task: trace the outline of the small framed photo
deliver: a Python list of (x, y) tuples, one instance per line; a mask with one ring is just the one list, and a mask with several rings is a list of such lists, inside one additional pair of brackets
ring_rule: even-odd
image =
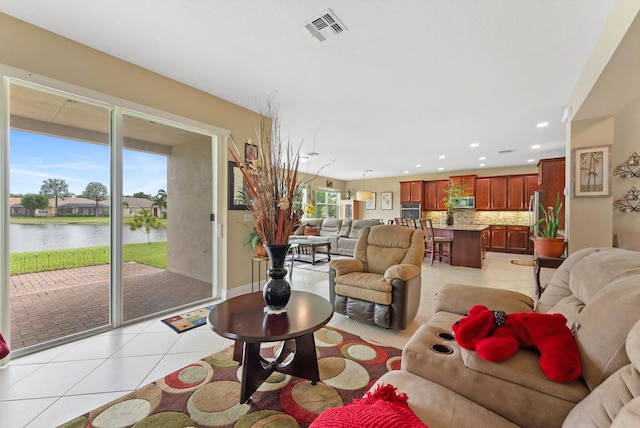
[(368, 210), (375, 210), (376, 208), (376, 192), (372, 192), (371, 195), (371, 199), (367, 200), (365, 204), (365, 209)]
[(573, 149), (573, 188), (575, 197), (609, 196), (611, 189), (611, 179), (612, 174), (611, 159), (611, 145), (603, 145), (605, 146), (579, 148)]
[(381, 192), (381, 210), (392, 210), (393, 208), (392, 197), (393, 193), (391, 192)]
[(245, 162), (246, 164), (250, 164), (258, 158), (258, 146), (248, 142), (246, 143), (245, 144)]

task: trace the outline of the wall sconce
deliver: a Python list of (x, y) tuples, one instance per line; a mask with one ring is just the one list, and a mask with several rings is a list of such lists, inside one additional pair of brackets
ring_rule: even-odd
[(620, 165), (614, 170), (614, 175), (618, 175), (622, 178), (636, 178), (640, 177), (640, 158), (635, 151), (627, 160), (626, 164)]
[(623, 199), (617, 200), (613, 206), (614, 210), (627, 213), (630, 212), (640, 212), (640, 192), (633, 186), (627, 193)]
[(356, 193), (355, 200), (362, 201), (367, 201), (371, 200), (372, 196), (372, 192), (370, 191), (365, 190), (365, 180), (366, 172), (372, 171), (367, 169), (363, 175), (363, 190), (361, 191), (357, 191)]

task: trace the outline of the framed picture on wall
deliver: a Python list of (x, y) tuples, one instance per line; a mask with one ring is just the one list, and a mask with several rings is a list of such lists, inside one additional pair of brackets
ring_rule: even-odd
[(258, 146), (247, 142), (246, 144), (245, 142), (245, 163), (248, 164), (252, 163), (257, 159), (258, 155)]
[(393, 193), (391, 192), (381, 192), (381, 210), (391, 210), (393, 209), (392, 198)]
[(367, 200), (365, 204), (365, 209), (370, 210), (375, 210), (376, 208), (376, 192), (372, 192), (371, 195), (371, 199)]
[(246, 205), (248, 192), (245, 186), (244, 177), (239, 167), (232, 161), (228, 161), (228, 210), (245, 210), (249, 207)]
[(575, 197), (606, 196), (610, 196), (610, 179), (612, 174), (611, 163), (611, 145), (605, 145), (596, 147), (577, 148), (573, 150), (573, 188)]

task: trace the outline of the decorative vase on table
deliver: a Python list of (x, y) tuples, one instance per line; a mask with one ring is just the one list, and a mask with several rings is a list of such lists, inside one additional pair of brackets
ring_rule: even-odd
[(284, 267), (290, 244), (282, 245), (265, 245), (266, 250), (272, 266), (268, 273), (270, 278), (265, 284), (263, 291), (263, 297), (267, 306), (264, 311), (267, 313), (279, 313), (286, 312), (286, 306), (290, 298), (291, 292), (291, 288), (290, 284), (285, 277), (289, 271)]

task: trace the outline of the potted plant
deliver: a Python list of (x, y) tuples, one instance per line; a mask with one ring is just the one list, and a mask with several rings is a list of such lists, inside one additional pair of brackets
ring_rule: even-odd
[(267, 257), (267, 253), (265, 248), (262, 242), (262, 240), (255, 227), (253, 227), (250, 233), (247, 241), (244, 245), (250, 245), (254, 251), (255, 255), (261, 257)]
[(534, 223), (534, 227), (538, 227), (538, 235), (533, 239), (535, 249), (539, 256), (550, 258), (556, 258), (561, 257), (565, 250), (566, 244), (564, 238), (558, 238), (557, 234), (560, 227), (560, 215), (563, 205), (558, 192), (557, 194), (555, 207), (550, 206), (546, 208), (539, 201), (539, 210), (543, 213), (543, 217), (538, 220)]
[(453, 225), (453, 212), (455, 205), (455, 199), (464, 196), (467, 190), (465, 186), (461, 184), (457, 183), (452, 183), (449, 188), (444, 190), (445, 197), (440, 202), (445, 206), (447, 213), (446, 225)]

